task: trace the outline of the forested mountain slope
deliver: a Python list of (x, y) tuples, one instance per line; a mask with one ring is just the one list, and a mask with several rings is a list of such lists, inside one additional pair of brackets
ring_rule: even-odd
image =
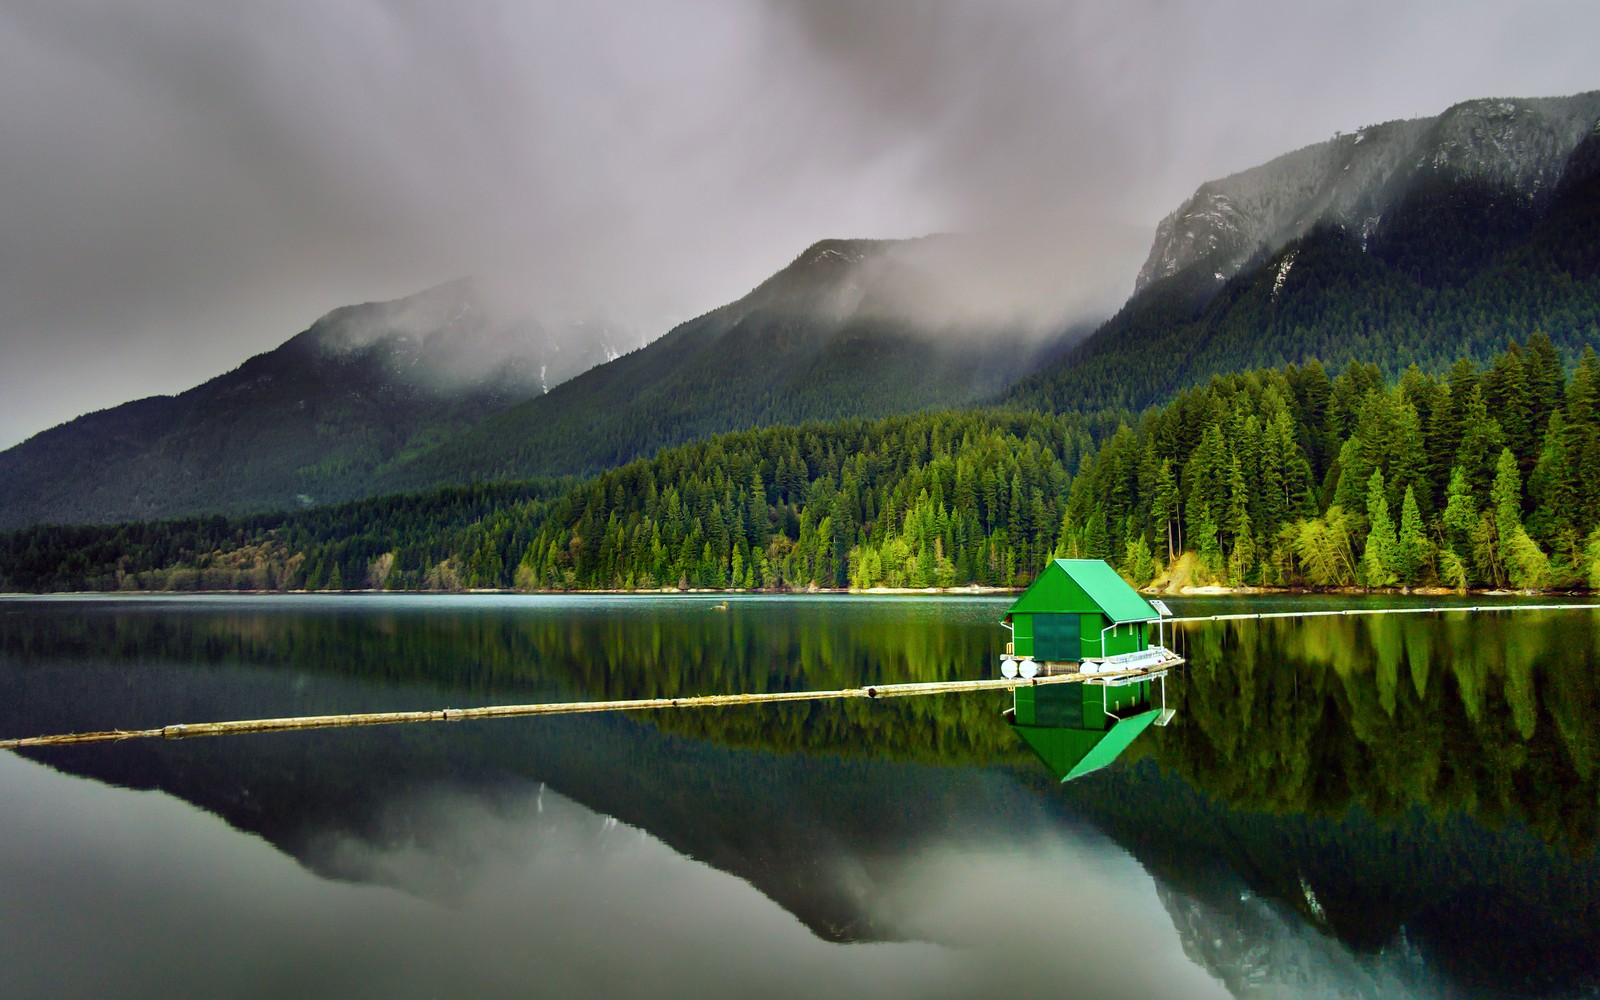
[[(554, 504), (517, 567), (502, 570), (502, 579), (530, 587), (621, 587), (679, 582), (709, 586), (1025, 584), (1052, 554), (1106, 558), (1141, 586), (1186, 551), (1196, 553), (1195, 579), (1240, 585), (1442, 585), (1535, 588), (1600, 584), (1600, 359), (1589, 349), (1570, 380), (1547, 336), (1498, 354), (1486, 372), (1463, 358), (1444, 380), (1414, 370), (1387, 386), (1376, 366), (1354, 364), (1334, 379), (1314, 364), (1223, 376), (1110, 435), (1073, 476), (1093, 425), (1076, 418), (921, 417), (821, 449), (814, 462), (773, 449), (777, 433), (721, 439), (609, 472)], [(767, 483), (802, 476), (812, 478), (803, 496), (790, 484), (779, 494), (795, 506), (768, 530)], [(840, 429), (813, 431), (818, 440), (837, 439)]]
[(102, 527), (41, 527), (0, 535), (0, 589), (395, 588), (583, 588), (1024, 585), (1053, 554), (1105, 558), (1141, 585), (1170, 565), (1187, 567), (1190, 582), (1311, 586), (1600, 587), (1600, 359), (1589, 349), (1569, 378), (1549, 337), (1538, 335), (1498, 355), (1485, 372), (1464, 358), (1442, 379), (1414, 369), (1387, 385), (1376, 366), (1353, 364), (1333, 379), (1316, 363), (1218, 377), (1127, 426), (1116, 419), (990, 411), (950, 412), (748, 431), (674, 448), (614, 469), (557, 495), (549, 488), (477, 487), (268, 519)]
[[(1045, 233), (1039, 254), (998, 234), (879, 241), (830, 239), (817, 244), (743, 298), (677, 327), (653, 345), (621, 355), (614, 334), (598, 326), (548, 330), (528, 321), (496, 320), (472, 281), (459, 281), (401, 301), (339, 309), (278, 349), (177, 397), (142, 400), (69, 422), (0, 455), (0, 527), (40, 522), (104, 521), (279, 509), (440, 485), (597, 471), (671, 445), (747, 427), (966, 406), (990, 399), (1089, 329), (1130, 275), (1142, 236), (1128, 227), (1100, 227), (1094, 262), (1067, 253), (1083, 235)], [(1080, 325), (1061, 327), (1061, 315), (1086, 317)]]
[(631, 586), (836, 586), (848, 581), (850, 550), (858, 531), (895, 532), (915, 507), (919, 525), (943, 486), (968, 505), (962, 516), (964, 553), (948, 548), (926, 568), (990, 581), (1025, 573), (1053, 547), (1072, 469), (1107, 427), (1076, 418), (985, 412), (953, 412), (780, 427), (732, 434), (667, 450), (652, 459), (636, 461), (558, 495), (551, 484), (495, 484), (363, 501), (329, 509), (231, 520), (216, 518), (136, 525), (34, 527), (0, 535), (0, 590), (107, 589), (343, 589), (375, 585), (396, 588)]
[(0, 453), (0, 527), (32, 523), (145, 519), (204, 512), (239, 513), (366, 496), (377, 470), (504, 407), (543, 393), (545, 386), (618, 354), (611, 332), (596, 328), (546, 330), (529, 321), (496, 319), (473, 283), (462, 279), (400, 300), (337, 309), (275, 350), (251, 358), (238, 368), (174, 397), (150, 397), (78, 418)]
[(1600, 133), (1591, 122), (1589, 134), (1566, 155), (1557, 174), (1539, 173), (1530, 192), (1450, 165), (1409, 172), (1406, 186), (1382, 216), (1357, 229), (1325, 220), (1274, 252), (1259, 251), (1238, 273), (1218, 286), (1211, 258), (1201, 255), (1183, 269), (1147, 284), (1115, 317), (1058, 363), (1018, 383), (1009, 396), (1016, 404), (1053, 409), (1093, 410), (1109, 406), (1143, 407), (1219, 373), (1317, 359), (1337, 370), (1353, 359), (1375, 364), (1391, 376), (1413, 362), (1436, 372), (1463, 354), (1483, 361), (1512, 341), (1543, 329), (1570, 363), (1586, 344), (1600, 342)]
[[(985, 405), (1084, 414), (1142, 410), (1223, 373), (1319, 361), (1333, 371), (1357, 360), (1393, 379), (1412, 362), (1435, 374), (1463, 355), (1484, 364), (1508, 343), (1542, 331), (1566, 366), (1600, 338), (1600, 92), (1559, 99), (1467, 102), (1436, 118), (1371, 127), (1205, 186), (1162, 226), (1135, 297), (1091, 335), (971, 307), (1020, 254), (965, 237), (822, 241), (739, 300), (680, 325), (659, 340), (543, 392), (563, 373), (533, 328), (489, 320), (469, 283), (449, 285), (400, 302), (340, 310), (283, 346), (181, 396), (144, 400), (62, 425), (0, 455), (0, 525), (273, 509), (459, 483), (598, 473), (683, 443), (742, 429)], [(568, 372), (616, 352), (603, 331), (587, 331), (585, 354)]]

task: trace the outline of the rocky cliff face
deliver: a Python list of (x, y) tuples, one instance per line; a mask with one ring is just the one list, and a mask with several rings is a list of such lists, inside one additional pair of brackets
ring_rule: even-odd
[(1563, 98), (1474, 100), (1455, 105), (1439, 116), (1373, 125), (1281, 156), (1263, 165), (1201, 185), (1194, 195), (1160, 224), (1152, 249), (1138, 277), (1136, 291), (1185, 270), (1208, 271), (1218, 285), (1262, 253), (1270, 254), (1324, 222), (1366, 238), (1377, 229), (1387, 212), (1421, 183), (1442, 177), (1481, 182), (1511, 192), (1537, 210), (1552, 194), (1573, 151), (1600, 124), (1600, 90)]

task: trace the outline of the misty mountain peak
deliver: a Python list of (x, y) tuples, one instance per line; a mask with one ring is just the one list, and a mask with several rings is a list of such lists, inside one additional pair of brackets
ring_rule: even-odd
[(905, 333), (938, 338), (1023, 334), (1029, 337), (1054, 336), (1067, 329), (1082, 329), (1110, 314), (1125, 299), (1139, 259), (1148, 243), (1149, 230), (1092, 219), (1069, 219), (981, 232), (944, 232), (906, 239), (826, 239), (816, 242), (744, 298), (726, 308), (743, 317), (762, 311), (898, 324)]
[(364, 495), (378, 470), (506, 408), (541, 396), (557, 385), (622, 353), (616, 331), (600, 322), (538, 321), (487, 293), (479, 281), (461, 278), (400, 299), (337, 308), (282, 345), (175, 397), (153, 397), (78, 418), (0, 453), (0, 524), (161, 517), (205, 511), (243, 512)]
[(876, 241), (853, 239), (826, 239), (813, 244), (797, 259), (796, 264), (810, 266), (841, 264), (848, 266), (858, 264), (865, 260), (872, 251), (880, 246), (883, 241)]
[(473, 278), (459, 278), (396, 300), (341, 307), (323, 316), (298, 338), (318, 359), (340, 363), (364, 362), (378, 366), (396, 384), (415, 390), (452, 394), (477, 390), (505, 396), (526, 396), (542, 393), (591, 367), (613, 359), (634, 345), (606, 324), (590, 321), (541, 321), (492, 301)]
[(1141, 290), (1160, 279), (1191, 269), (1210, 273), (1219, 284), (1264, 252), (1273, 253), (1319, 224), (1333, 224), (1366, 239), (1395, 205), (1426, 181), (1442, 178), (1481, 182), (1510, 191), (1534, 206), (1551, 196), (1576, 146), (1600, 124), (1600, 90), (1562, 98), (1473, 100), (1454, 105), (1438, 116), (1372, 125), (1284, 155), (1260, 166), (1202, 184), (1193, 196), (1162, 221), (1135, 288)]
[(1500, 183), (1534, 198), (1555, 187), (1567, 159), (1580, 140), (1600, 121), (1600, 92), (1569, 98), (1534, 100), (1491, 99), (1468, 101), (1451, 107), (1437, 119), (1417, 157), (1416, 170), (1453, 171), (1456, 175)]
[(395, 344), (406, 342), (420, 344), (452, 328), (459, 330), (482, 325), (482, 310), (476, 286), (471, 278), (459, 278), (399, 299), (345, 306), (334, 309), (313, 323), (304, 336), (324, 354), (334, 356), (353, 354), (379, 343)]
[(797, 293), (810, 294), (816, 291), (819, 285), (831, 285), (856, 272), (864, 263), (880, 257), (898, 241), (886, 240), (829, 238), (813, 243), (790, 263), (767, 279), (752, 292), (752, 297), (765, 298)]

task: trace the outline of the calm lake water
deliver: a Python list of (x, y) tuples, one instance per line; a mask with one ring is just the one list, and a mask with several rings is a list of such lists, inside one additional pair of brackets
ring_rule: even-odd
[[(1600, 611), (1329, 618), (1186, 625), (1180, 639), (1190, 664), (1167, 680), (1174, 724), (1147, 731), (1113, 767), (1059, 785), (1001, 719), (1008, 694), (405, 726), (0, 753), (0, 996), (874, 996), (1568, 996), (1600, 993)], [(267, 716), (850, 686), (990, 675), (1006, 635), (994, 624), (1010, 599), (733, 598), (728, 612), (710, 610), (720, 597), (349, 597), (0, 599), (0, 737)], [(1420, 602), (1304, 599), (1171, 601), (1178, 615)]]

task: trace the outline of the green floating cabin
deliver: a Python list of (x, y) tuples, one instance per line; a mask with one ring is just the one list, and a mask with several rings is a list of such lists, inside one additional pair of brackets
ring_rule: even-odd
[(1144, 680), (1116, 686), (1076, 683), (1021, 687), (1016, 690), (1014, 708), (1005, 712), (1008, 724), (1063, 783), (1112, 764), (1162, 713), (1152, 703), (1152, 681)]
[(1055, 559), (1009, 609), (1003, 620), (1013, 631), (1009, 654), (1042, 662), (1067, 663), (1144, 651), (1150, 648), (1150, 624), (1161, 620), (1157, 610), (1103, 560), (1077, 559)]
[[(1000, 667), (1003, 676), (1031, 679), (1038, 674), (1101, 674), (1083, 681), (1034, 682), (1015, 687), (1013, 707), (1004, 712), (1009, 725), (1061, 781), (1069, 781), (1102, 768), (1116, 760), (1150, 724), (1167, 725), (1174, 713), (1165, 704), (1166, 668), (1184, 662), (1160, 646), (1151, 647), (1150, 624), (1160, 622), (1163, 614), (1102, 560), (1059, 559), (1053, 560), (1007, 612), (1002, 622), (1013, 631)], [(1154, 684), (1161, 683), (1161, 706), (1153, 704)]]

